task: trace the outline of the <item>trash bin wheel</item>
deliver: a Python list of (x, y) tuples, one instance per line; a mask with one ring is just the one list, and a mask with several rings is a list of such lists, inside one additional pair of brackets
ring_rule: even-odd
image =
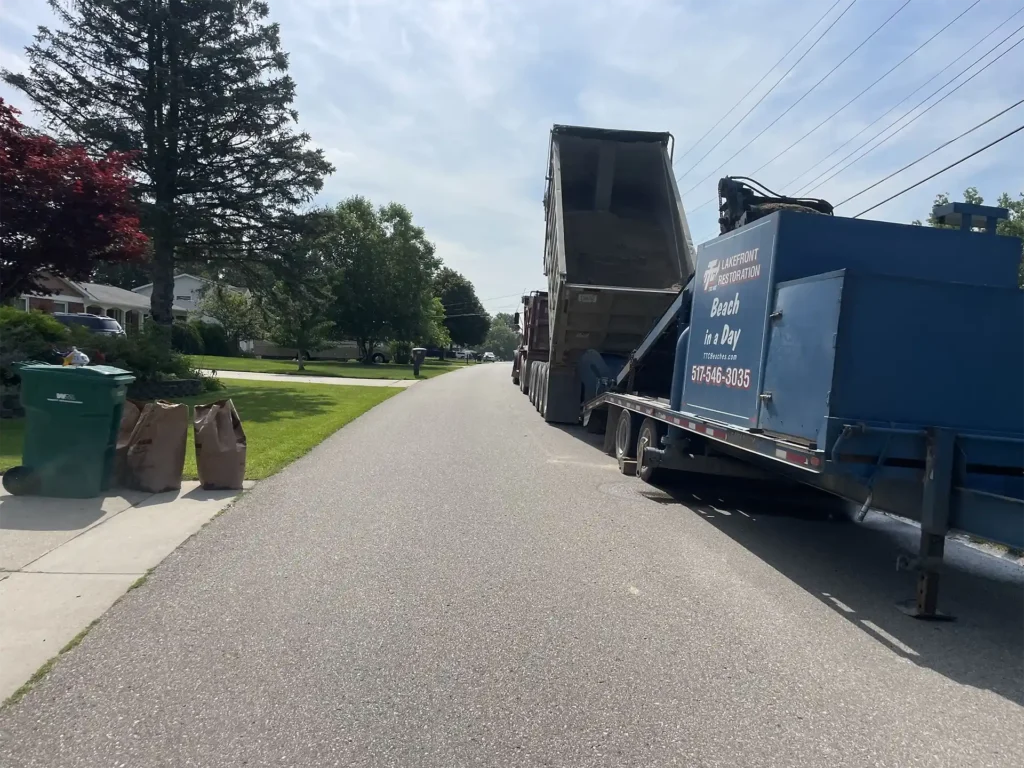
[(29, 495), (39, 492), (40, 480), (39, 476), (29, 468), (24, 466), (17, 466), (8, 470), (3, 474), (2, 481), (3, 487), (10, 493), (15, 496), (22, 495)]

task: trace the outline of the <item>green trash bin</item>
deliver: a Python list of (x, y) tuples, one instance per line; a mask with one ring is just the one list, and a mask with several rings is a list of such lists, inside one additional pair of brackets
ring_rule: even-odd
[(22, 402), (26, 418), (22, 464), (4, 476), (4, 484), (12, 493), (25, 492), (57, 497), (88, 498), (97, 496), (110, 487), (117, 440), (127, 387), (135, 378), (130, 372), (109, 366), (88, 366), (80, 367), (39, 364), (20, 365)]

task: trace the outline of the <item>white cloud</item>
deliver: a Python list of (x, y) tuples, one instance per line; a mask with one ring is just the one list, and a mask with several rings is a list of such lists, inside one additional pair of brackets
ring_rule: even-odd
[[(775, 62), (828, 6), (812, 0), (777, 3), (743, 0), (702, 3), (693, 0), (410, 0), (270, 0), (297, 83), (300, 122), (338, 167), (320, 198), (327, 203), (358, 192), (380, 202), (404, 202), (437, 245), (441, 258), (473, 280), (481, 297), (504, 297), (522, 289), (542, 288), (543, 190), (548, 130), (554, 122), (673, 131), (680, 156)], [(697, 238), (715, 233), (716, 205), (697, 206), (713, 197), (719, 175), (748, 175), (822, 120), (970, 4), (970, 0), (931, 0), (912, 4), (794, 110), (718, 172), (716, 168), (802, 94), (894, 10), (890, 3), (858, 3), (751, 116), (679, 185), (683, 191), (710, 174), (685, 200)], [(783, 185), (822, 158), (928, 78), (1016, 10), (1013, 0), (986, 0), (834, 120), (755, 175), (768, 186)], [(815, 191), (836, 203), (1016, 100), (1024, 57), (1024, 44), (885, 145)], [(935, 193), (976, 185), (992, 200), (1000, 191), (1018, 192), (1024, 175), (1024, 133), (870, 214), (903, 222), (926, 214)], [(839, 209), (851, 216), (1021, 123), (1019, 114), (1012, 113)], [(41, 3), (24, 1), (1, 12), (31, 22), (0, 30), (0, 59), (12, 68), (35, 23), (49, 23)], [(797, 53), (709, 138), (680, 162), (678, 171), (686, 170), (775, 80)], [(1019, 17), (917, 97), (925, 95), (1020, 23)], [(825, 168), (899, 114), (899, 110), (818, 170)]]

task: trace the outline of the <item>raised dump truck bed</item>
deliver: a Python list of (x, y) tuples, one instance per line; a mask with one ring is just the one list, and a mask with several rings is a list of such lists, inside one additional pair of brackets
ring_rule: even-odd
[(547, 421), (574, 423), (580, 418), (582, 384), (578, 367), (586, 352), (622, 363), (641, 341), (676, 296), (693, 271), (693, 248), (670, 164), (671, 134), (562, 126), (554, 126), (551, 134), (548, 183), (545, 200), (547, 230), (544, 257), (545, 273), (548, 279), (550, 347), (548, 361), (532, 366), (528, 388)]

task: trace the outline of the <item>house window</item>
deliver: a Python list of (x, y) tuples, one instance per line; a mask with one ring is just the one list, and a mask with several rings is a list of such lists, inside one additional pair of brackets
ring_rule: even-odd
[(23, 311), (28, 311), (30, 307), (30, 303), (28, 297), (19, 298), (20, 306)]
[(66, 301), (52, 301), (52, 313), (68, 313), (68, 306)]

